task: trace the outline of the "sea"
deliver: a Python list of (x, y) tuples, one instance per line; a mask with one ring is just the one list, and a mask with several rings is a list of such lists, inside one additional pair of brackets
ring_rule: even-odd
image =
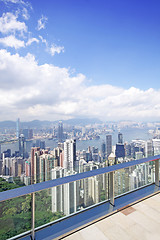
[[(133, 140), (139, 139), (142, 140), (147, 140), (152, 138), (152, 135), (148, 133), (148, 130), (150, 129), (131, 128), (125, 128), (127, 129), (122, 129), (121, 132), (123, 135), (123, 141), (128, 143), (132, 141)], [(106, 135), (107, 134), (102, 134), (104, 135), (100, 135), (100, 139), (96, 139), (90, 140), (81, 141), (77, 140), (76, 143), (76, 149), (79, 150), (87, 150), (87, 149), (90, 145), (91, 147), (93, 146), (101, 150), (101, 146), (104, 141), (105, 143)], [(19, 146), (18, 142), (14, 142), (12, 143), (7, 143), (1, 144), (1, 152), (8, 150), (6, 149), (11, 149), (11, 153), (13, 154), (14, 152), (19, 150)], [(58, 144), (56, 140), (50, 139), (41, 139), (41, 140), (45, 141), (45, 146), (50, 148), (51, 150), (56, 147), (57, 147)], [(116, 129), (112, 134), (112, 144), (115, 145), (118, 141), (118, 132)], [(33, 141), (27, 141), (26, 144), (26, 149), (29, 154), (30, 154), (31, 148), (34, 145), (35, 141), (36, 140), (31, 140)]]

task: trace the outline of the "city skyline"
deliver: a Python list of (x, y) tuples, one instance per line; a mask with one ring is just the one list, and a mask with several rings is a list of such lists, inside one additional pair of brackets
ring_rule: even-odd
[(91, 117), (98, 118), (104, 121), (125, 120), (133, 120), (142, 121), (159, 120), (160, 114), (160, 90), (159, 79), (160, 73), (159, 66), (159, 17), (160, 5), (159, 1), (152, 2), (148, 0), (144, 3), (137, 1), (104, 1), (87, 1), (83, 0), (76, 3), (72, 0), (64, 1), (46, 1), (0, 0), (0, 79), (1, 83), (0, 96), (1, 120), (16, 120), (19, 116), (23, 121), (36, 119), (47, 120), (62, 120), (77, 117)]

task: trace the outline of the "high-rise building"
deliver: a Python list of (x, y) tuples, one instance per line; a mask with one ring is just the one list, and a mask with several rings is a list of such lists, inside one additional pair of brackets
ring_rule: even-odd
[(65, 169), (72, 170), (74, 169), (76, 161), (76, 140), (70, 139), (68, 141), (67, 139), (64, 143), (64, 157), (63, 166)]
[[(68, 183), (57, 187), (53, 187), (52, 190), (52, 212), (62, 212), (65, 214), (63, 215), (68, 215), (77, 211), (79, 204), (79, 199), (80, 197), (79, 192), (80, 192), (79, 187), (79, 181), (76, 181), (72, 183)], [(51, 170), (52, 174), (52, 179), (55, 179), (70, 175), (71, 174), (64, 169), (60, 167), (58, 167), (56, 168)], [(72, 174), (76, 174), (77, 173), (73, 171)]]
[(26, 150), (26, 145), (25, 138), (23, 134), (22, 133), (19, 137), (19, 153), (21, 157), (25, 158)]
[(31, 175), (31, 163), (29, 161), (25, 161), (25, 173), (26, 177), (30, 177)]
[(3, 172), (2, 171), (3, 166), (3, 162), (0, 158), (0, 174), (1, 176)]
[(18, 164), (15, 158), (12, 163), (12, 173), (13, 177), (17, 177), (18, 175)]
[(142, 159), (143, 157), (143, 152), (141, 151), (137, 152), (135, 154), (135, 159)]
[[(95, 177), (86, 178), (83, 180), (81, 180), (80, 185), (82, 196), (81, 196), (84, 206), (87, 207), (95, 203), (98, 203), (100, 200), (100, 185), (102, 185), (102, 181), (100, 180), (104, 179), (100, 177), (102, 176), (93, 176)], [(92, 164), (86, 164), (88, 165), (84, 165), (84, 171), (90, 171), (94, 169), (97, 169), (97, 166), (95, 166)]]
[(117, 144), (116, 145), (116, 151), (115, 152), (116, 158), (122, 158), (120, 157), (124, 158), (125, 156), (125, 152), (124, 145), (119, 143)]
[(58, 141), (61, 142), (63, 141), (63, 125), (62, 121), (59, 121), (58, 130)]
[(16, 137), (19, 138), (20, 134), (20, 119), (18, 118), (16, 122)]
[(31, 181), (32, 185), (35, 181), (34, 182), (35, 179), (35, 175), (34, 177), (35, 174), (35, 170), (36, 172), (35, 168), (36, 170), (35, 157), (35, 153), (38, 151), (40, 151), (40, 148), (38, 147), (32, 147), (31, 150)]
[(105, 158), (106, 150), (106, 145), (104, 141), (101, 146), (101, 152), (102, 160), (106, 159)]
[(118, 143), (123, 144), (123, 137), (122, 133), (119, 132), (118, 135)]
[[(75, 182), (68, 183), (63, 185), (64, 189), (64, 215), (68, 215), (77, 211), (79, 204), (79, 196), (80, 198), (79, 191), (79, 181), (73, 181)], [(70, 175), (70, 173), (68, 172), (66, 172), (66, 176)], [(77, 173), (73, 171), (72, 174), (76, 174)]]
[(4, 150), (2, 156), (4, 153), (4, 157), (11, 157), (11, 149), (7, 149), (5, 152)]
[(109, 156), (112, 151), (112, 135), (106, 135), (106, 152), (107, 158)]
[(25, 139), (28, 139), (28, 133), (29, 129), (23, 129), (22, 132), (23, 136), (24, 134)]
[(125, 148), (125, 156), (127, 157), (131, 157), (131, 145), (127, 143), (126, 142), (124, 146)]
[(159, 155), (160, 153), (160, 139), (152, 139), (153, 147), (153, 149), (154, 155)]
[(108, 157), (107, 164), (108, 166), (112, 166), (112, 165), (116, 164), (116, 155), (112, 152)]
[(11, 158), (5, 157), (4, 152), (3, 155), (3, 171), (2, 169), (3, 175), (8, 176), (12, 175), (11, 174), (11, 170), (12, 164)]
[[(64, 208), (63, 206), (64, 198), (63, 187), (65, 186), (61, 185), (57, 187), (53, 187), (51, 191), (52, 191), (52, 212), (63, 212)], [(60, 167), (56, 167), (56, 168), (51, 170), (51, 175), (52, 179), (55, 179), (64, 177), (64, 169)]]
[(153, 156), (153, 145), (152, 140), (147, 140), (145, 143), (145, 157), (148, 157)]
[(27, 139), (32, 139), (33, 137), (33, 129), (23, 129), (22, 132), (26, 140)]
[(22, 165), (20, 164), (18, 164), (18, 176), (20, 177), (22, 173)]
[(28, 139), (32, 139), (33, 137), (33, 129), (29, 129), (28, 132)]
[(60, 154), (60, 167), (63, 167), (64, 161), (64, 149)]

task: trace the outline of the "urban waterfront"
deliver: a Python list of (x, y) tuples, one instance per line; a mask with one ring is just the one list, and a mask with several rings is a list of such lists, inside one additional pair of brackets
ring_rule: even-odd
[[(124, 142), (131, 142), (132, 140), (136, 140), (138, 139), (143, 140), (147, 140), (153, 137), (152, 136), (152, 135), (148, 133), (148, 128), (143, 129), (133, 128), (123, 128), (121, 132), (123, 135)], [(100, 135), (100, 139), (86, 140), (77, 140), (76, 143), (76, 149), (79, 150), (88, 150), (86, 149), (90, 146), (93, 146), (99, 149), (100, 151), (102, 143), (106, 141), (106, 134), (102, 134), (104, 135)], [(6, 149), (11, 149), (11, 153), (15, 153), (14, 152), (19, 150), (19, 143), (17, 142), (13, 142), (4, 144), (6, 143), (1, 144), (1, 152), (8, 150)], [(44, 141), (45, 141), (45, 146), (51, 149), (56, 148), (58, 144), (57, 141), (58, 140), (48, 139), (40, 139)], [(118, 141), (118, 132), (116, 129), (114, 132), (113, 130), (112, 137), (113, 145), (117, 145), (116, 144)], [(31, 150), (31, 148), (35, 142), (35, 140), (31, 140), (26, 142), (26, 149), (29, 154)]]

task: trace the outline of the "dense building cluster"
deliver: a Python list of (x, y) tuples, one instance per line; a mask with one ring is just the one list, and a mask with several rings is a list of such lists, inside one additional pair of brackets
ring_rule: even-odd
[[(160, 139), (158, 133), (155, 138), (146, 141), (142, 140), (133, 140), (129, 143), (123, 141), (123, 135), (119, 131), (117, 138), (117, 142), (114, 146), (113, 143), (112, 134), (106, 134), (105, 139), (101, 145), (101, 150), (93, 146), (88, 146), (87, 150), (76, 150), (76, 136), (81, 136), (85, 137), (86, 132), (84, 127), (82, 127), (81, 132), (64, 133), (63, 127), (63, 123), (59, 122), (57, 129), (53, 131), (57, 136), (57, 147), (51, 149), (45, 146), (45, 141), (40, 139), (36, 139), (31, 148), (30, 152), (27, 151), (26, 146), (27, 140), (33, 138), (33, 130), (29, 129), (24, 129), (20, 132), (19, 125), (19, 119), (17, 122), (16, 134), (18, 141), (19, 150), (11, 154), (10, 148), (1, 153), (0, 166), (0, 175), (9, 181), (14, 182), (16, 178), (19, 178), (21, 182), (27, 185), (55, 179), (79, 173), (113, 165), (145, 157), (156, 155), (160, 153)], [(52, 188), (49, 194), (52, 199), (52, 212), (62, 212), (66, 215), (101, 201), (107, 199), (108, 185), (108, 175), (104, 174), (79, 181)], [(115, 192), (117, 195), (123, 193), (126, 189), (130, 190), (153, 181), (154, 171), (154, 167), (148, 163), (142, 166), (129, 168), (122, 171), (117, 171), (115, 175)]]

